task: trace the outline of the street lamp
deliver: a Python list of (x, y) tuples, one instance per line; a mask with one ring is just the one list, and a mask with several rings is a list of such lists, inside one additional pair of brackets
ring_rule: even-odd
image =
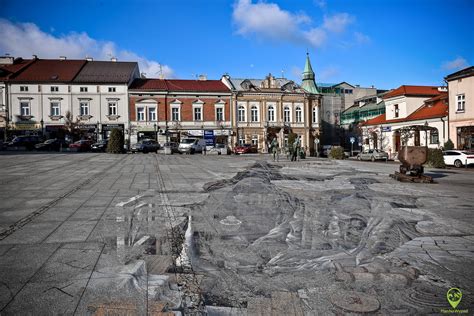
[(44, 121), (42, 118), (40, 121), (41, 128), (41, 132), (43, 138), (44, 136)]

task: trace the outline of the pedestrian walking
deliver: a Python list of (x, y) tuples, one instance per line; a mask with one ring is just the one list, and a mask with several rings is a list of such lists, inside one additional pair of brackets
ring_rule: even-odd
[(299, 157), (301, 144), (299, 136), (298, 135), (293, 144), (293, 149), (291, 161), (295, 161), (299, 160)]
[(270, 146), (272, 154), (273, 154), (273, 161), (279, 161), (279, 144), (276, 138), (276, 136), (272, 141)]

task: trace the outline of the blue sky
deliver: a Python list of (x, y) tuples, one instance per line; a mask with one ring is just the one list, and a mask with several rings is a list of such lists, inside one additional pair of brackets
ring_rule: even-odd
[(83, 58), (88, 55), (98, 59), (105, 59), (113, 55), (122, 60), (137, 60), (148, 77), (158, 77), (161, 72), (168, 77), (190, 79), (199, 74), (206, 74), (209, 78), (218, 79), (225, 72), (234, 77), (260, 78), (270, 73), (299, 81), (308, 50), (318, 82), (345, 82), (388, 89), (404, 84), (442, 85), (444, 76), (474, 63), (474, 0), (435, 1), (380, 1), (280, 0), (266, 1), (246, 0), (226, 1), (222, 0), (112, 1), (105, 0), (19, 1), (0, 0), (0, 53), (26, 57), (36, 54), (41, 58), (56, 58), (64, 54), (70, 58)]

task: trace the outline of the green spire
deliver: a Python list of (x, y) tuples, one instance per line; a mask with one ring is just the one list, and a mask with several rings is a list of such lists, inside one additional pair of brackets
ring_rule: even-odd
[(315, 75), (310, 62), (309, 53), (307, 53), (306, 61), (303, 73), (302, 85), (301, 87), (308, 92), (314, 94), (319, 94), (315, 81)]

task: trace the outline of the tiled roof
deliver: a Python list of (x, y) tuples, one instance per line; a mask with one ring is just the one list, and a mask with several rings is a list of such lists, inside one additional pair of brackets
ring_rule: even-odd
[(76, 83), (129, 83), (135, 70), (137, 67), (137, 62), (123, 62), (101, 61), (88, 61), (79, 73), (73, 80)]
[(130, 87), (130, 90), (159, 90), (166, 91), (167, 89), (166, 81), (163, 79), (142, 79), (138, 78), (133, 81)]
[(173, 91), (196, 92), (230, 92), (227, 86), (219, 80), (188, 80), (166, 79), (137, 79), (133, 81), (130, 90), (152, 90)]
[(86, 62), (85, 60), (59, 60), (37, 59), (32, 61), (31, 65), (17, 75), (13, 76), (11, 81), (18, 82), (71, 82)]
[(401, 95), (410, 96), (433, 96), (438, 95), (441, 93), (438, 89), (438, 87), (432, 86), (417, 86), (407, 85), (403, 85), (398, 88), (388, 92), (389, 93), (385, 94), (383, 98), (386, 99), (398, 96), (403, 96)]
[(0, 65), (0, 80), (5, 80), (17, 73), (28, 66), (32, 61), (33, 60), (25, 60), (21, 58), (18, 58), (14, 60), (13, 64), (10, 64)]
[(410, 121), (423, 120), (444, 117), (448, 115), (448, 96), (446, 92), (429, 99), (425, 101), (423, 106), (422, 106), (405, 118), (394, 119), (390, 120), (386, 120), (386, 115), (384, 114), (378, 116), (363, 123), (362, 125), (376, 125), (394, 123)]

